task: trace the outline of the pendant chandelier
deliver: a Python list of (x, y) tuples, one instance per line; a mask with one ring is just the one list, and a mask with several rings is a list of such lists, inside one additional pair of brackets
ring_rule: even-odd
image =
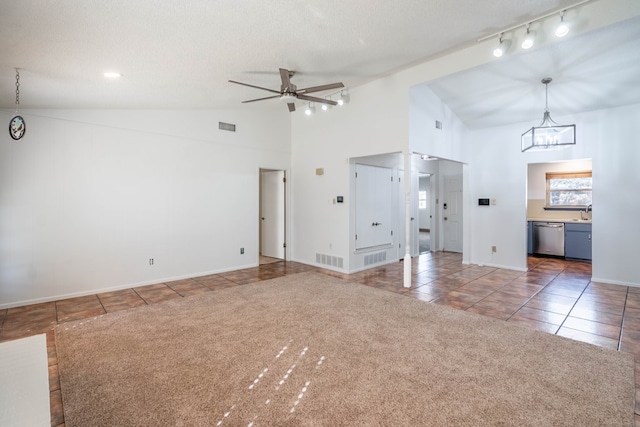
[(559, 148), (570, 145), (575, 145), (576, 141), (575, 134), (576, 127), (575, 124), (567, 125), (560, 125), (553, 120), (551, 118), (548, 106), (548, 85), (553, 79), (548, 77), (541, 80), (545, 87), (545, 109), (542, 122), (537, 127), (533, 127), (521, 135), (521, 148), (522, 152), (546, 149)]
[(18, 115), (19, 102), (19, 89), (20, 85), (19, 81), (20, 77), (18, 68), (16, 68), (16, 97), (15, 101), (16, 105), (16, 110), (15, 114), (11, 119), (9, 125), (9, 134), (13, 140), (18, 141), (23, 137), (26, 131), (26, 124), (22, 116)]

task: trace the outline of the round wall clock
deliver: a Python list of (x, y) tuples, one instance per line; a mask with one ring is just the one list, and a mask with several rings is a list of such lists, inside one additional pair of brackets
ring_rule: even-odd
[(21, 139), (24, 135), (26, 131), (26, 125), (22, 116), (16, 115), (10, 121), (9, 128), (9, 132), (12, 139), (17, 141)]

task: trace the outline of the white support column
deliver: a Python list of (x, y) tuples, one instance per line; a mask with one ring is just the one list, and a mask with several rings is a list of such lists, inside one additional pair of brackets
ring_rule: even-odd
[(404, 267), (403, 286), (407, 288), (411, 287), (411, 225), (411, 187), (412, 165), (412, 156), (410, 152), (404, 152), (404, 183), (405, 205), (405, 246)]

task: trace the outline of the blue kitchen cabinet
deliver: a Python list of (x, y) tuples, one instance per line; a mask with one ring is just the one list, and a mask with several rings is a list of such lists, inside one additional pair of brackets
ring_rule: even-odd
[(587, 260), (592, 260), (592, 243), (591, 239), (592, 233), (592, 224), (576, 223), (571, 223), (567, 222), (565, 225), (565, 257), (567, 258)]
[(533, 254), (533, 226), (532, 221), (527, 221), (527, 252), (529, 255)]

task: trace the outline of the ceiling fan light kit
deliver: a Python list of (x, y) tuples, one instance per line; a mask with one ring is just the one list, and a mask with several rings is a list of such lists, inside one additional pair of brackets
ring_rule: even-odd
[(243, 103), (247, 103), (278, 98), (282, 103), (286, 103), (290, 112), (296, 111), (295, 104), (296, 100), (309, 101), (309, 105), (305, 112), (308, 116), (315, 112), (315, 107), (310, 103), (317, 103), (322, 105), (331, 106), (339, 105), (337, 101), (334, 101), (329, 98), (323, 98), (309, 95), (307, 94), (344, 88), (344, 84), (340, 82), (298, 89), (291, 81), (295, 72), (280, 67), (279, 72), (281, 80), (281, 85), (280, 90), (276, 90), (253, 85), (233, 80), (229, 80), (230, 83), (241, 85), (270, 92), (276, 94), (271, 96), (243, 101)]
[[(509, 47), (512, 39), (517, 37), (516, 31), (520, 28), (524, 27), (525, 31), (522, 37), (522, 41), (520, 45), (522, 49), (527, 50), (533, 47), (536, 35), (530, 28), (533, 23), (542, 21), (549, 17), (559, 15), (560, 19), (559, 23), (555, 28), (554, 33), (556, 37), (561, 38), (566, 36), (570, 30), (570, 25), (565, 19), (565, 15), (568, 10), (576, 8), (593, 0), (582, 0), (577, 3), (524, 22), (520, 24), (515, 25), (479, 39), (478, 42), (482, 42), (489, 39), (499, 36), (499, 45), (494, 48), (492, 52), (494, 56), (498, 58), (502, 57)], [(511, 38), (504, 38), (505, 33), (511, 33)]]

